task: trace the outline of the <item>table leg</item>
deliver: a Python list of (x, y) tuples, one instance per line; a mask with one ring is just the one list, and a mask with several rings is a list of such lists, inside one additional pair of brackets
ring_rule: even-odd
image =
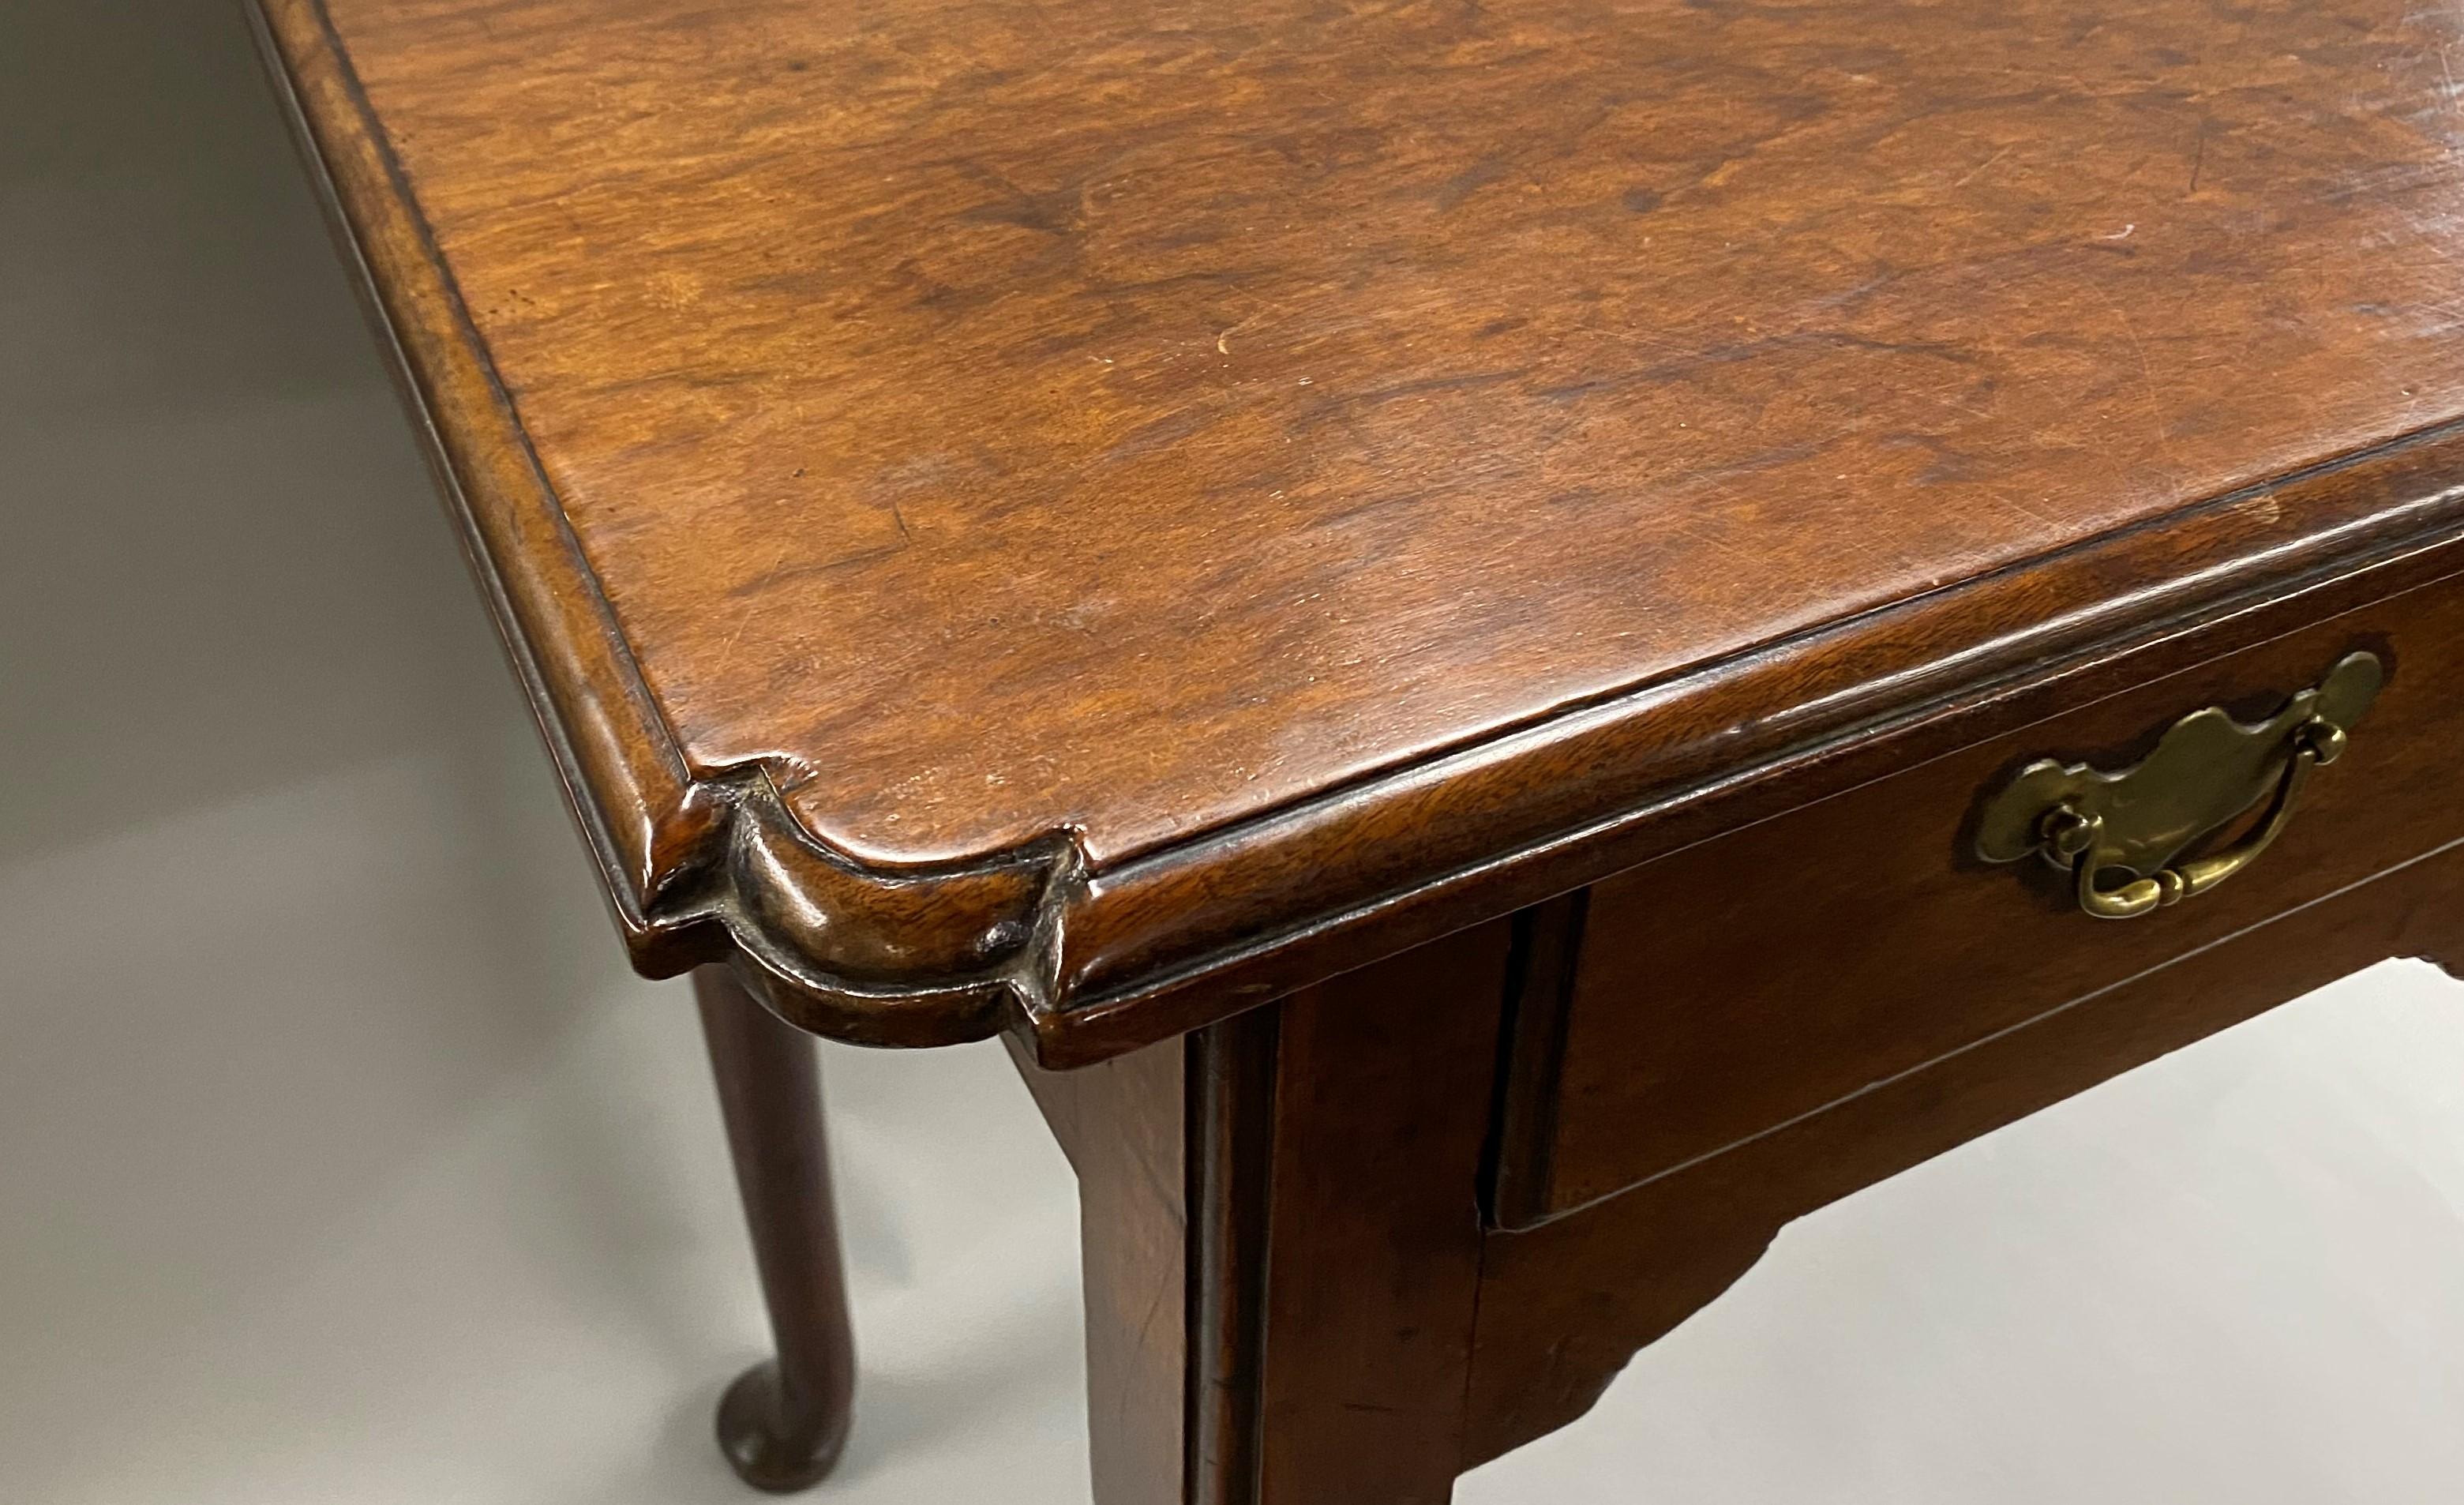
[(847, 1433), (854, 1379), (853, 1348), (828, 1171), (816, 1049), (811, 1037), (780, 1020), (751, 997), (723, 966), (703, 966), (693, 977), (777, 1352), (731, 1383), (717, 1409), (717, 1440), (730, 1462), (745, 1482), (774, 1494), (802, 1490), (821, 1480), (836, 1461)]
[(1507, 926), (1448, 938), (1172, 1043), (1079, 1073), (1026, 1073), (1080, 1176), (1094, 1497), (1101, 1505), (1444, 1505), (1463, 1458), (1465, 1397), (1483, 1233), (1478, 1196), (1507, 968)]

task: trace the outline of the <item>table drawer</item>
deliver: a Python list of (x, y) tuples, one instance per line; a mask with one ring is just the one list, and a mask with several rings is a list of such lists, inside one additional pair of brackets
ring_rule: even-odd
[[(1581, 1206), (1740, 1142), (2464, 836), (2453, 749), (2464, 743), (2464, 585), (2452, 579), (2368, 606), (1663, 857), (1599, 883), (1567, 908), (1572, 965), (1523, 1005), (1549, 1017), (1517, 1029), (1497, 1197), (1500, 1221), (1517, 1227)], [(2133, 918), (2099, 918), (2083, 912), (2072, 874), (2040, 858), (1991, 863), (1978, 854), (1980, 813), (2028, 764), (2046, 759), (2117, 771), (2146, 759), (2167, 728), (2196, 709), (2219, 705), (2246, 723), (2265, 720), (2355, 651), (2379, 659), (2385, 682), (2330, 765), (2317, 767), (2277, 840), (2228, 881)], [(2229, 850), (2261, 824), (2266, 798), (2190, 853)], [(2245, 770), (2255, 791), (2276, 786), (2287, 757)]]

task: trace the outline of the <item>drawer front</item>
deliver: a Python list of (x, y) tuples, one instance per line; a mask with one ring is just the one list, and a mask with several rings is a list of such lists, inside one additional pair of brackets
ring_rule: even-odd
[[(1554, 1028), (1518, 1029), (1509, 1101), (1520, 1101), (1500, 1145), (1498, 1215), (1515, 1227), (1581, 1206), (1756, 1136), (2464, 837), (2464, 582), (2450, 580), (2392, 597), (1657, 860), (1597, 884), (1571, 914), (1580, 938), (1554, 1001), (1529, 996), (1525, 1009), (1555, 1009)], [(2260, 721), (2357, 649), (2382, 660), (2386, 683), (2332, 764), (2316, 769), (2276, 842), (2225, 882), (2134, 918), (2097, 918), (2083, 912), (2070, 874), (2035, 857), (1997, 865), (1977, 855), (1979, 811), (2027, 765), (2046, 758), (2115, 771), (2145, 759), (2163, 731), (2207, 705)], [(2256, 826), (2264, 804), (2215, 839), (2220, 848)]]

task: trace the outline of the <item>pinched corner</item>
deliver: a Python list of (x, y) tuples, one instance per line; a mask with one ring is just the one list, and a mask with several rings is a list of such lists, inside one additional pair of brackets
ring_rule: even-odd
[(819, 1034), (883, 1046), (938, 1046), (1016, 1029), (1049, 1065), (1079, 1065), (1177, 1033), (1367, 960), (1589, 882), (1665, 850), (1640, 833), (1683, 805), (1786, 769), (1801, 794), (1899, 728), (1961, 724), (1960, 713), (2058, 669), (2064, 673), (2338, 578), (2448, 547), (2464, 524), (2464, 420), (2450, 420), (2184, 507), (2161, 527), (2129, 528), (1689, 668), (1675, 679), (1638, 681), (1414, 762), (1110, 867), (1099, 883), (1067, 830), (945, 865), (871, 866), (818, 838), (794, 818), (766, 765), (696, 766), (651, 687), (428, 228), (413, 189), (319, 0), (253, 0), (273, 79), (423, 435), (481, 587), (556, 758), (642, 971), (655, 976), (729, 961), (781, 1017)]
[(633, 931), (635, 963), (649, 973), (671, 973), (701, 963), (732, 960), (769, 1007), (801, 1029), (852, 1044), (925, 1048), (984, 1038), (1009, 1028), (1027, 1029), (1052, 997), (1062, 912), (1083, 885), (1084, 859), (1072, 838), (1060, 832), (984, 858), (929, 867), (889, 869), (864, 864), (816, 837), (789, 811), (768, 769), (751, 764), (694, 781), (675, 817), (698, 834), (689, 858), (649, 890)]
[(981, 1038), (1012, 1026), (1028, 1030), (1052, 996), (1062, 909), (1084, 886), (1084, 856), (1066, 831), (967, 861), (896, 869), (869, 866), (815, 837), (789, 813), (769, 769), (758, 763), (696, 769), (667, 722), (536, 454), (338, 37), (317, 0), (255, 0), (251, 15), (275, 88), (416, 422), (430, 447), (441, 489), (607, 887), (638, 971), (665, 977), (702, 963), (732, 963), (769, 1007), (797, 1027), (843, 1040), (881, 1046), (934, 1046)]

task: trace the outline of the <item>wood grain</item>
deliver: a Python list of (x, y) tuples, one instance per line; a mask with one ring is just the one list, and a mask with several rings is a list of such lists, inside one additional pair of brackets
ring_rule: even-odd
[(1509, 927), (1492, 923), (1298, 994), (1282, 1006), (1263, 1322), (1259, 1505), (1444, 1505), (1458, 1468), (1482, 1249), (1479, 1175), (1507, 977)]
[[(1470, 1467), (1572, 1421), (1589, 1407), (1636, 1349), (1666, 1332), (1742, 1275), (1785, 1223), (1980, 1135), (2389, 956), (2425, 955), (2451, 966), (2464, 957), (2464, 846), (2454, 845), (2158, 968), (2077, 997), (2066, 1006), (1770, 1134), (1527, 1232), (1496, 1233), (1485, 1244), (1464, 1467)], [(1793, 1062), (1820, 1070), (1818, 1049), (1793, 1055), (1776, 1044), (1774, 1070)]]
[[(1546, 1123), (1507, 1137), (1500, 1169), (1513, 1222), (1564, 1211), (1784, 1122), (2076, 997), (2296, 907), (2464, 834), (2464, 808), (2454, 797), (2454, 749), (2464, 742), (2464, 582), (2448, 581), (2357, 609), (1645, 865), (1590, 890), (1583, 955), (1553, 1038), (1544, 1022), (1513, 1069), (1520, 1096), (1548, 1102)], [(2354, 730), (2350, 754), (2312, 783), (2287, 833), (2250, 872), (2181, 907), (2119, 924), (2081, 916), (2063, 874), (2037, 861), (1999, 867), (1977, 858), (1970, 822), (1980, 802), (2025, 764), (2047, 756), (2125, 767), (2176, 718), (2207, 704), (2261, 716), (2355, 648), (2372, 649), (2392, 670), (2387, 693)]]
[(1267, 1283), (1270, 1270), (1283, 1007), (1268, 1007), (1239, 1015), (1191, 1037), (1189, 1087), (1189, 1199), (1194, 1221), (1188, 1268), (1190, 1352), (1184, 1497), (1194, 1505), (1251, 1505), (1263, 1483), (1265, 1349), (1268, 1339)]
[(1098, 1505), (1443, 1505), (1464, 1443), (1463, 1413), (1483, 1236), (1479, 1181), (1514, 926), (1499, 921), (1383, 961), (1177, 1041), (1065, 1073), (1044, 1070), (1020, 1047), (1012, 1053), (1079, 1173), (1086, 1259), (1093, 1472)]
[(740, 1375), (724, 1394), (715, 1422), (721, 1450), (745, 1482), (775, 1494), (807, 1489), (832, 1471), (849, 1432), (856, 1367), (814, 1042), (764, 1009), (722, 968), (703, 967), (693, 980), (774, 1342), (774, 1356)]
[(982, 0), (692, 7), (675, 0), (262, 0), (275, 54), (643, 967), (742, 955), (782, 1014), (843, 1037), (912, 1045), (1017, 1028), (1056, 1064), (1131, 1049), (1635, 861), (1638, 819), (1982, 692), (2454, 537), (2464, 512), (2452, 259), (2439, 255), (2461, 184), (2442, 57), (2453, 20), (2371, 0), (2215, 9), (2180, 0), (2080, 21), (2050, 1), (1786, 7), (1531, 0), (1501, 7), (1068, 4), (1034, 11)]
[(2452, 413), (2464, 394), (2441, 239), (2458, 193), (2436, 48), (2456, 34), (2387, 4), (2143, 7), (2082, 25), (2053, 5), (1374, 7), (888, 0), (690, 6), (671, 0), (327, 0), (326, 8), (512, 401), (691, 761), (712, 767), (783, 756), (788, 805), (815, 833), (868, 861), (946, 862), (1073, 828), (1097, 866), (1616, 687), (2027, 557)]
[(1074, 1158), (1080, 1191), (1091, 1475), (1096, 1505), (1148, 1505), (1178, 1497), (1188, 1434), (1184, 1387), (1193, 1353), (1187, 1313), (1190, 1212), (1186, 1117), (1186, 1041), (1176, 1040), (1101, 1064), (1067, 1087), (1081, 1116)]
[[(1573, 988), (1586, 968), (1585, 931), (1594, 890), (1585, 888), (1526, 910), (1515, 918), (1516, 941), (1498, 1062), (1497, 1118), (1493, 1128), (1485, 1190), (1490, 1217), (1499, 1227), (1517, 1228), (1539, 1222), (1555, 1209), (1559, 1178), (1554, 1162), (1561, 1137), (1560, 1117), (1565, 1098), (1564, 1057)], [(1603, 963), (1594, 957), (1588, 969), (1597, 971)]]
[[(255, 0), (269, 59), (640, 968), (726, 962), (788, 1022), (867, 1044), (929, 1045), (1005, 1030), (1081, 1180), (1094, 1472), (1103, 1505), (1435, 1505), (1458, 1468), (1576, 1414), (1628, 1354), (1725, 1286), (1787, 1218), (2393, 948), (2458, 955), (2453, 852), (2320, 899), (2451, 832), (2441, 745), (2460, 650), (2453, 593), (2400, 598), (2464, 569), (2464, 266), (2447, 252), (2464, 206), (2464, 122), (2447, 60), (2464, 19), (2387, 0), (1793, 2), (1063, 0)], [(1994, 968), (2060, 919), (2016, 874), (1967, 872), (1945, 843), (1973, 792), (2049, 717), (2070, 754), (2109, 753), (2192, 699), (2282, 691), (2363, 631), (2394, 644), (2396, 684), (2271, 865), (2174, 921), (2015, 978)], [(1659, 983), (1721, 968), (1751, 995), (1716, 1015)], [(1918, 969), (1957, 962), (1969, 976), (1913, 1011), (1888, 1006)], [(1859, 973), (1807, 1007), (1802, 951)], [(1862, 858), (1875, 815), (1915, 841)]]

